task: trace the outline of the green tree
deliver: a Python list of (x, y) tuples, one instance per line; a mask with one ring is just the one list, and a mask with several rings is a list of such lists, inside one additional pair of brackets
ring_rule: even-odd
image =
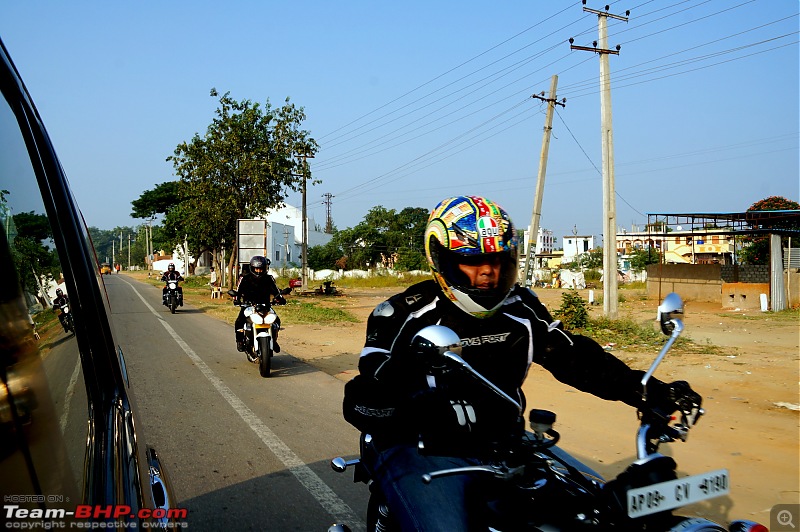
[(327, 245), (309, 248), (309, 266), (315, 269), (337, 268), (350, 269), (363, 269), (387, 262), (392, 260), (397, 271), (405, 271), (426, 268), (423, 238), (429, 212), (425, 208), (407, 207), (399, 212), (379, 206), (371, 208), (360, 223), (352, 228), (335, 231), (332, 239)]
[[(745, 238), (745, 244), (739, 255), (739, 259), (742, 263), (749, 264), (769, 264), (770, 256), (770, 245), (768, 235), (759, 235)], [(764, 211), (795, 210), (800, 209), (800, 204), (780, 196), (772, 196), (755, 202), (746, 212)], [(768, 222), (760, 224), (759, 229), (768, 229), (772, 228), (781, 229), (792, 229), (796, 230), (800, 229), (796, 223), (782, 221)]]
[(630, 256), (630, 264), (633, 271), (645, 271), (648, 265), (653, 264), (657, 264), (661, 262), (661, 254), (659, 250), (653, 248), (641, 249), (638, 248), (633, 250)]
[(133, 218), (152, 219), (161, 213), (165, 215), (179, 204), (179, 190), (180, 182), (176, 181), (168, 181), (157, 185), (153, 190), (145, 190), (138, 199), (132, 201), (132, 210), (131, 215)]
[[(98, 262), (111, 261), (113, 255), (117, 262), (127, 267), (128, 257), (129, 235), (131, 235), (130, 242), (131, 251), (130, 256), (132, 265), (144, 265), (147, 252), (144, 237), (140, 241), (138, 237), (140, 230), (128, 226), (118, 227), (112, 230), (104, 230), (89, 226), (88, 231), (95, 251)], [(161, 231), (154, 227), (154, 247), (159, 250), (166, 244), (161, 236)], [(119, 240), (122, 234), (122, 241)]]
[(318, 148), (316, 141), (300, 126), (306, 117), (303, 109), (297, 107), (287, 98), (282, 106), (273, 108), (268, 99), (264, 105), (246, 100), (236, 101), (226, 93), (221, 96), (212, 88), (210, 96), (220, 98), (216, 115), (203, 137), (197, 134), (190, 141), (179, 144), (167, 160), (172, 162), (180, 183), (177, 189), (178, 203), (165, 214), (165, 229), (177, 243), (186, 239), (193, 255), (198, 256), (206, 249), (215, 250), (235, 241), (237, 219), (254, 217), (282, 205), (289, 190), (299, 191), (311, 175), (303, 155), (313, 157)]
[[(39, 281), (46, 282), (59, 279), (61, 272), (59, 259), (52, 242), (53, 235), (47, 216), (30, 211), (16, 214), (12, 216), (13, 229), (9, 234), (14, 234), (13, 243), (13, 255), (17, 270), (20, 275), (20, 283), (23, 289), (32, 294), (39, 294)], [(39, 297), (40, 303), (45, 304), (43, 299)]]

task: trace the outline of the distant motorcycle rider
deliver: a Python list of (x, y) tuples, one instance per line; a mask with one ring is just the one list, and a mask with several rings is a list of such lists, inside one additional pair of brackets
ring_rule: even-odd
[[(175, 281), (180, 282), (185, 280), (180, 273), (176, 270), (174, 263), (169, 263), (168, 268), (161, 277), (161, 281), (165, 283), (165, 285), (162, 291), (162, 299), (164, 305), (168, 306), (167, 295), (167, 288), (166, 283), (169, 281)], [(178, 302), (179, 306), (183, 306), (183, 297), (182, 288), (179, 283), (177, 288), (178, 296)]]
[[(53, 301), (53, 308), (60, 310), (64, 306), (69, 304), (69, 300), (68, 296), (66, 296), (61, 288), (57, 288), (56, 293), (56, 297)], [(69, 332), (68, 328), (65, 322), (67, 316), (65, 312), (60, 312), (58, 315), (59, 320), (65, 332)]]
[[(240, 302), (261, 303), (270, 303), (273, 295), (278, 303), (283, 304), (285, 301), (274, 279), (268, 272), (270, 260), (263, 256), (257, 255), (252, 257), (249, 263), (249, 272), (240, 277), (236, 290), (237, 296), (236, 305)], [(237, 349), (240, 352), (244, 351), (243, 336), (243, 330), (245, 322), (244, 308), (241, 308), (234, 325)], [(273, 352), (280, 353), (280, 347), (277, 341), (280, 324), (279, 318), (273, 323)]]

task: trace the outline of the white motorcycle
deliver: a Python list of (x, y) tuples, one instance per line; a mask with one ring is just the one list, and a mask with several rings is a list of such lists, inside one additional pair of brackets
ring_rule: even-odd
[(63, 326), (68, 333), (74, 334), (75, 330), (72, 315), (70, 309), (69, 303), (65, 303), (59, 307), (60, 312), (62, 317), (62, 322)]
[[(280, 299), (276, 298), (270, 303), (261, 303), (241, 302), (237, 304), (244, 309), (245, 324), (242, 330), (236, 331), (243, 333), (244, 350), (250, 362), (258, 363), (260, 375), (265, 378), (270, 376), (271, 368), (271, 362), (274, 352), (274, 341), (278, 317), (272, 306), (285, 304), (285, 300), (281, 297)], [(234, 289), (227, 292), (236, 301), (239, 295)], [(290, 293), (291, 288), (281, 289), (281, 295)]]

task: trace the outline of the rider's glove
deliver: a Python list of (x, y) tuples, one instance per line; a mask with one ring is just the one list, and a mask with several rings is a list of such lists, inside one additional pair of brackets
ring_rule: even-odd
[(424, 432), (445, 433), (452, 431), (465, 432), (471, 432), (477, 421), (477, 415), (474, 406), (467, 401), (458, 399), (451, 399), (441, 390), (434, 388), (419, 392), (412, 397), (409, 408), (400, 410), (401, 415), (411, 416), (413, 419), (406, 418), (406, 420), (419, 428)]
[(649, 399), (653, 407), (668, 415), (676, 411), (680, 411), (687, 415), (700, 408), (702, 404), (702, 397), (692, 390), (688, 382), (684, 381), (675, 381), (671, 383), (664, 383), (651, 391)]

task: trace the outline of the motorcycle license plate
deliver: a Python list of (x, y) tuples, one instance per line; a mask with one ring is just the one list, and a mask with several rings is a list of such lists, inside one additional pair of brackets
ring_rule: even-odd
[(729, 475), (726, 468), (701, 474), (690, 476), (633, 489), (627, 491), (628, 516), (634, 518), (684, 506), (730, 493)]

